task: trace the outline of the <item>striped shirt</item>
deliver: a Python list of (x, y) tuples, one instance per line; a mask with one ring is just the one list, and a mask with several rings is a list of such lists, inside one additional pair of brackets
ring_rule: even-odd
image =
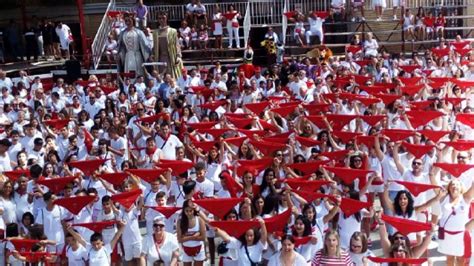
[(334, 257), (330, 257), (323, 255), (323, 251), (321, 248), (314, 256), (311, 263), (312, 266), (339, 266), (355, 265), (347, 252), (341, 250), (340, 258)]

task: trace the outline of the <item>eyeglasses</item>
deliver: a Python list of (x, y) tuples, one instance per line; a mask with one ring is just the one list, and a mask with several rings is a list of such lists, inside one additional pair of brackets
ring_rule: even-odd
[(153, 224), (153, 227), (156, 228), (164, 228), (164, 225), (162, 224)]

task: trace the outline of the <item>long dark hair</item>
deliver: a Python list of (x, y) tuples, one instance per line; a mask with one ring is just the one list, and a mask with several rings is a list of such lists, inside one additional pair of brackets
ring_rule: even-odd
[[(302, 237), (303, 236), (308, 236), (312, 234), (312, 228), (311, 223), (308, 218), (302, 215), (298, 215), (295, 220), (295, 225), (296, 223), (296, 221), (299, 220), (304, 224), (304, 229)], [(298, 235), (294, 226), (292, 232), (293, 236), (298, 236)], [(282, 240), (283, 242), (283, 239)]]
[(274, 169), (270, 168), (267, 168), (264, 172), (263, 177), (262, 184), (261, 182), (260, 188), (260, 192), (266, 191), (265, 190), (268, 186), (269, 188), (269, 185), (267, 181), (266, 182), (266, 178), (270, 172), (273, 172), (274, 176), (273, 178), (276, 178), (276, 174)]
[(404, 195), (408, 198), (408, 203), (406, 209), (406, 215), (407, 213), (408, 217), (411, 217), (414, 211), (414, 200), (411, 194), (406, 190), (402, 190), (398, 192), (395, 198), (393, 203), (395, 212), (396, 215), (400, 216), (404, 216), (405, 213), (403, 211), (399, 203), (400, 198), (403, 194)]
[[(192, 202), (192, 201), (188, 199), (183, 202), (182, 211), (180, 219), (180, 226), (181, 232), (183, 235), (187, 233), (189, 225), (189, 220), (185, 213), (184, 209), (187, 207), (190, 207)], [(196, 216), (198, 215), (196, 211), (194, 211), (194, 216)]]
[[(315, 226), (316, 224), (316, 218), (317, 214), (316, 209), (313, 204), (307, 203), (308, 204), (304, 204), (302, 211), (303, 214), (305, 218), (309, 221), (312, 226)], [(308, 209), (312, 209), (314, 213), (314, 217), (310, 220), (309, 219), (305, 214)]]

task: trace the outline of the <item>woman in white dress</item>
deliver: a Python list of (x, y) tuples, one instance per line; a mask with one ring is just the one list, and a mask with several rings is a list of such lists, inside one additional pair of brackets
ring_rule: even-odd
[(406, 9), (405, 12), (405, 14), (403, 18), (403, 30), (405, 33), (405, 39), (408, 39), (408, 35), (410, 35), (412, 41), (415, 41), (415, 36), (414, 32), (415, 24), (415, 19), (413, 14), (412, 14), (410, 9)]
[(364, 43), (365, 57), (371, 57), (369, 56), (376, 57), (377, 55), (379, 46), (377, 40), (373, 38), (373, 35), (370, 31), (368, 34), (367, 32), (367, 37)]
[(445, 194), (440, 197), (441, 209), (442, 214), (439, 223), (439, 232), (438, 237), (439, 241), (438, 252), (439, 252), (447, 256), (447, 265), (465, 265), (465, 260), (464, 256), (465, 252), (465, 243), (464, 241), (465, 227), (469, 220), (469, 212), (470, 204), (474, 196), (474, 180), (469, 190), (465, 191), (462, 184), (458, 179), (454, 179), (448, 184), (447, 191), (443, 191), (439, 194)]
[(295, 24), (294, 32), (293, 35), (296, 41), (302, 46), (304, 46), (305, 31), (304, 22), (304, 15), (302, 14), (298, 14), (297, 17)]

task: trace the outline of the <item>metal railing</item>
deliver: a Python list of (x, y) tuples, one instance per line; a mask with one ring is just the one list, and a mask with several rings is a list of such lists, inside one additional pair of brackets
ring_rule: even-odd
[(91, 47), (93, 63), (93, 68), (96, 69), (99, 65), (101, 58), (105, 48), (105, 43), (110, 32), (112, 24), (112, 20), (108, 16), (108, 11), (114, 10), (115, 6), (115, 0), (110, 0), (100, 25), (95, 36)]

